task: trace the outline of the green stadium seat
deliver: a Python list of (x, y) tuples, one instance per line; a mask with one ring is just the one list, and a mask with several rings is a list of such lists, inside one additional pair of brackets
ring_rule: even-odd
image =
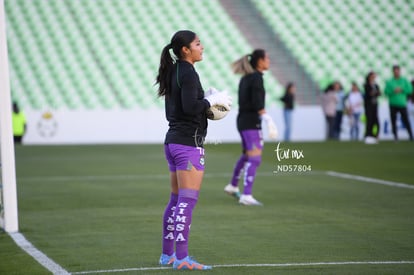
[[(411, 46), (414, 42), (414, 36), (407, 35), (413, 27), (412, 13), (414, 14), (413, 1), (373, 1), (353, 0), (342, 1), (328, 0), (302, 1), (269, 1), (253, 0), (256, 6), (275, 31), (292, 51), (299, 61), (314, 78), (316, 82), (323, 83), (327, 75), (346, 75), (353, 78), (348, 80), (362, 82), (366, 72), (374, 66), (378, 68), (388, 66), (394, 62), (393, 57), (398, 56), (401, 64), (410, 59)], [(414, 66), (406, 66), (410, 74), (414, 74)], [(316, 66), (308, 61), (310, 59), (316, 60)], [(310, 56), (303, 54), (304, 51), (311, 51)], [(389, 73), (389, 69), (382, 71)], [(399, 41), (398, 45), (393, 41)], [(306, 46), (311, 44), (315, 46)]]
[[(236, 90), (239, 76), (234, 75), (229, 68), (230, 63), (252, 48), (248, 43), (217, 0), (184, 1), (176, 0), (167, 1), (155, 0), (142, 2), (131, 0), (109, 0), (100, 2), (75, 0), (71, 1), (37, 1), (15, 0), (5, 2), (7, 19), (11, 70), (13, 74), (12, 89), (14, 97), (35, 109), (54, 108), (86, 109), (105, 108), (128, 108), (156, 106), (162, 108), (162, 102), (155, 97), (154, 79), (158, 65), (160, 51), (177, 29), (190, 27), (198, 32), (206, 48), (205, 61), (197, 65), (203, 84), (230, 89), (233, 94)], [(376, 70), (385, 77), (390, 75), (389, 66), (396, 61), (405, 66), (407, 75), (414, 75), (412, 44), (414, 40), (413, 36), (407, 35), (414, 27), (412, 17), (414, 10), (413, 1), (359, 0), (272, 1), (252, 0), (256, 7), (316, 82), (321, 83), (329, 77), (344, 76), (348, 81), (355, 80), (361, 82), (368, 69)], [(273, 76), (266, 75), (269, 89), (277, 89), (279, 95), (283, 89)], [(120, 93), (115, 96), (112, 89)], [(274, 101), (278, 96), (270, 96)]]

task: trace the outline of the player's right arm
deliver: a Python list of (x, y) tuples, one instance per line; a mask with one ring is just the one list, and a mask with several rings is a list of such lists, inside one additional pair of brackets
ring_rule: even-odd
[(385, 86), (384, 93), (388, 96), (392, 95), (394, 92), (393, 86), (392, 84), (392, 80), (388, 80), (387, 82), (386, 80)]
[(202, 90), (201, 85), (197, 76), (195, 73), (190, 72), (185, 74), (180, 77), (181, 93), (181, 100), (182, 104), (183, 112), (189, 115), (196, 115), (205, 112), (210, 106), (209, 102), (204, 99)]
[(252, 96), (251, 94), (252, 102), (252, 108), (257, 111), (260, 116), (264, 111), (265, 113), (265, 92), (263, 80), (262, 76), (260, 74), (256, 74), (252, 80), (251, 86)]

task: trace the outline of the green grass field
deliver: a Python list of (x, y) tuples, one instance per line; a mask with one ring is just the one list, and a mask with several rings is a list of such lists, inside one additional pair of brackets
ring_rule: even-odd
[[(240, 150), (238, 144), (206, 144), (206, 171), (199, 202), (194, 212), (189, 253), (202, 263), (217, 265), (209, 274), (414, 274), (414, 189), (382, 185), (357, 179), (346, 179), (327, 174), (326, 170), (407, 184), (414, 184), (414, 144), (407, 142), (384, 142), (372, 146), (349, 142), (328, 142), (323, 143), (280, 143), (283, 149), (302, 151), (303, 158), (278, 160), (275, 150), (278, 144), (267, 143), (254, 188), (254, 196), (264, 203), (264, 207), (243, 207), (223, 192)], [(17, 146), (16, 153), (20, 232), (36, 247), (69, 272), (110, 271), (103, 274), (178, 274), (170, 269), (138, 270), (144, 267), (157, 267), (161, 246), (161, 218), (169, 193), (168, 172), (161, 145), (99, 145), (93, 146)], [(50, 274), (44, 268), (17, 246), (8, 234), (0, 233), (0, 274)], [(273, 173), (279, 165), (305, 165), (313, 171)], [(266, 264), (311, 263), (333, 263), (318, 265), (266, 266)], [(385, 263), (390, 261), (410, 261), (411, 263)], [(256, 263), (260, 266), (236, 266)]]

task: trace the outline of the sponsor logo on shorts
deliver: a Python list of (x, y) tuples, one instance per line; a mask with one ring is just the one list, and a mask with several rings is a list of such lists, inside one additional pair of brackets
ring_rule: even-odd
[(189, 160), (187, 164), (187, 166), (186, 170), (191, 171), (193, 166), (190, 160)]

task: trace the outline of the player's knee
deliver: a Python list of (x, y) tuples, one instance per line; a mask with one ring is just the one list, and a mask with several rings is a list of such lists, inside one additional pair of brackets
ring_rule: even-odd
[(262, 155), (262, 150), (258, 148), (253, 148), (255, 149), (249, 150), (246, 151), (246, 155), (249, 157), (260, 156)]
[(258, 156), (248, 156), (248, 162), (251, 162), (249, 163), (256, 165), (254, 166), (258, 166), (260, 165), (262, 160), (262, 156), (260, 155), (256, 155)]

